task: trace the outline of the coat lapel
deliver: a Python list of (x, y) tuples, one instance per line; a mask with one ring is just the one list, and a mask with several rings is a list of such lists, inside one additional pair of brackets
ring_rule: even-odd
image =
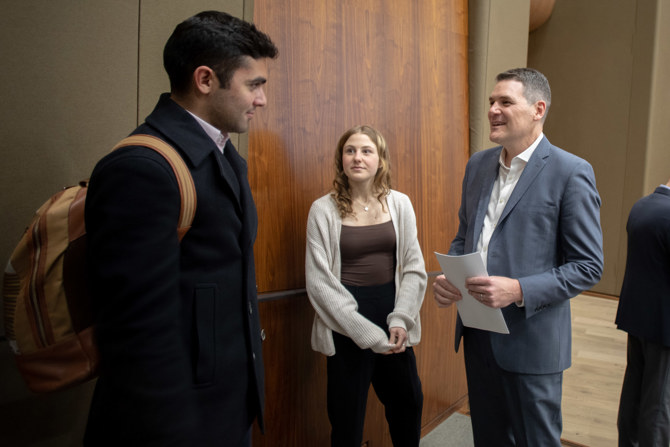
[(223, 176), (230, 182), (234, 182), (237, 186), (236, 191), (237, 204), (244, 223), (244, 230), (240, 240), (241, 246), (251, 250), (256, 237), (257, 225), (257, 213), (247, 178), (247, 165), (245, 160), (239, 154), (230, 141), (228, 141), (225, 147), (223, 158), (228, 162), (228, 168), (232, 170)]
[(505, 207), (499, 221), (499, 225), (508, 216), (531, 186), (536, 178), (546, 165), (550, 150), (550, 145), (545, 136), (532, 155), (523, 171), (519, 180), (512, 193), (508, 202)]
[[(240, 240), (241, 246), (250, 251), (256, 236), (257, 228), (257, 215), (247, 178), (247, 171), (246, 162), (238, 153), (229, 140), (224, 148), (225, 158), (221, 154), (214, 143), (190, 114), (171, 99), (169, 93), (164, 93), (161, 97), (158, 104), (152, 113), (147, 119), (146, 123), (168, 138), (168, 142), (176, 145), (184, 157), (195, 168), (206, 162), (210, 162), (210, 157), (214, 157), (219, 168), (221, 176), (232, 192), (238, 214), (243, 221), (244, 232)], [(172, 123), (168, 127), (162, 123)]]
[(499, 165), (498, 161), (502, 147), (500, 149), (492, 152), (490, 157), (482, 162), (482, 168), (479, 172), (475, 184), (480, 185), (479, 195), (477, 203), (477, 208), (474, 221), (472, 247), (470, 247), (471, 251), (475, 251), (481, 234), (494, 184), (497, 178)]
[(668, 196), (670, 197), (670, 189), (666, 188), (662, 186), (660, 186), (656, 188), (654, 192), (661, 195)]
[(232, 192), (239, 212), (242, 211), (240, 192), (239, 168), (235, 166), (236, 162), (235, 158), (236, 150), (230, 142), (227, 142), (224, 150), (224, 154), (221, 154), (216, 148), (216, 159), (222, 177), (229, 187)]

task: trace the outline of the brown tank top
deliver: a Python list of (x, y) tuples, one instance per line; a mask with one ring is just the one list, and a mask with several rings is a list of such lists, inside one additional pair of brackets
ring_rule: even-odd
[(340, 241), (341, 261), (341, 282), (348, 285), (359, 286), (365, 286), (385, 284), (394, 281), (395, 267), (396, 238), (392, 220), (381, 224), (366, 226), (352, 226), (342, 225)]

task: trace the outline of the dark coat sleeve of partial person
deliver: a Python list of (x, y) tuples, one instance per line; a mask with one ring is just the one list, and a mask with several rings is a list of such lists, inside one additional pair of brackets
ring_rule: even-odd
[(258, 219), (247, 180), (246, 163), (228, 142), (224, 158), (197, 122), (165, 94), (147, 120), (134, 132), (156, 135), (177, 148), (191, 170), (197, 193), (197, 209), (192, 226), (180, 244), (176, 230), (181, 200), (175, 175), (163, 157), (146, 147), (121, 148), (100, 160), (91, 177), (86, 206), (90, 277), (96, 319), (97, 340), (101, 355), (101, 373), (94, 393), (85, 440), (87, 445), (190, 446), (233, 445), (246, 434), (256, 416), (262, 425), (263, 399), (263, 370), (253, 254)]
[(670, 189), (659, 186), (653, 193), (637, 201), (631, 210), (627, 223), (628, 242), (626, 267), (616, 319), (618, 328), (643, 339), (670, 347)]

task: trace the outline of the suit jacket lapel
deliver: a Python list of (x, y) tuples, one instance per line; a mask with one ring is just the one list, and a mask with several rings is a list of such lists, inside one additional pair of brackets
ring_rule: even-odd
[(516, 206), (520, 200), (532, 185), (535, 179), (546, 165), (550, 150), (550, 145), (545, 136), (540, 142), (524, 169), (500, 218), (499, 223), (503, 222), (506, 217)]
[(475, 184), (480, 185), (479, 195), (477, 205), (477, 209), (474, 222), (472, 246), (470, 248), (471, 251), (475, 251), (477, 246), (478, 240), (481, 235), (482, 230), (494, 184), (497, 178), (499, 165), (498, 161), (502, 147), (498, 150), (492, 152), (490, 158), (484, 160), (482, 164), (482, 168), (479, 172)]

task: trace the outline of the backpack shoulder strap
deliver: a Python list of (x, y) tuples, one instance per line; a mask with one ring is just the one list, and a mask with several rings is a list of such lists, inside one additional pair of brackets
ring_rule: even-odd
[(152, 135), (136, 134), (127, 137), (120, 141), (112, 150), (127, 146), (140, 146), (149, 148), (161, 154), (168, 162), (171, 166), (176, 176), (178, 182), (181, 198), (181, 204), (178, 231), (180, 241), (190, 228), (194, 217), (197, 204), (196, 192), (194, 182), (187, 165), (178, 152), (170, 145), (161, 139)]

